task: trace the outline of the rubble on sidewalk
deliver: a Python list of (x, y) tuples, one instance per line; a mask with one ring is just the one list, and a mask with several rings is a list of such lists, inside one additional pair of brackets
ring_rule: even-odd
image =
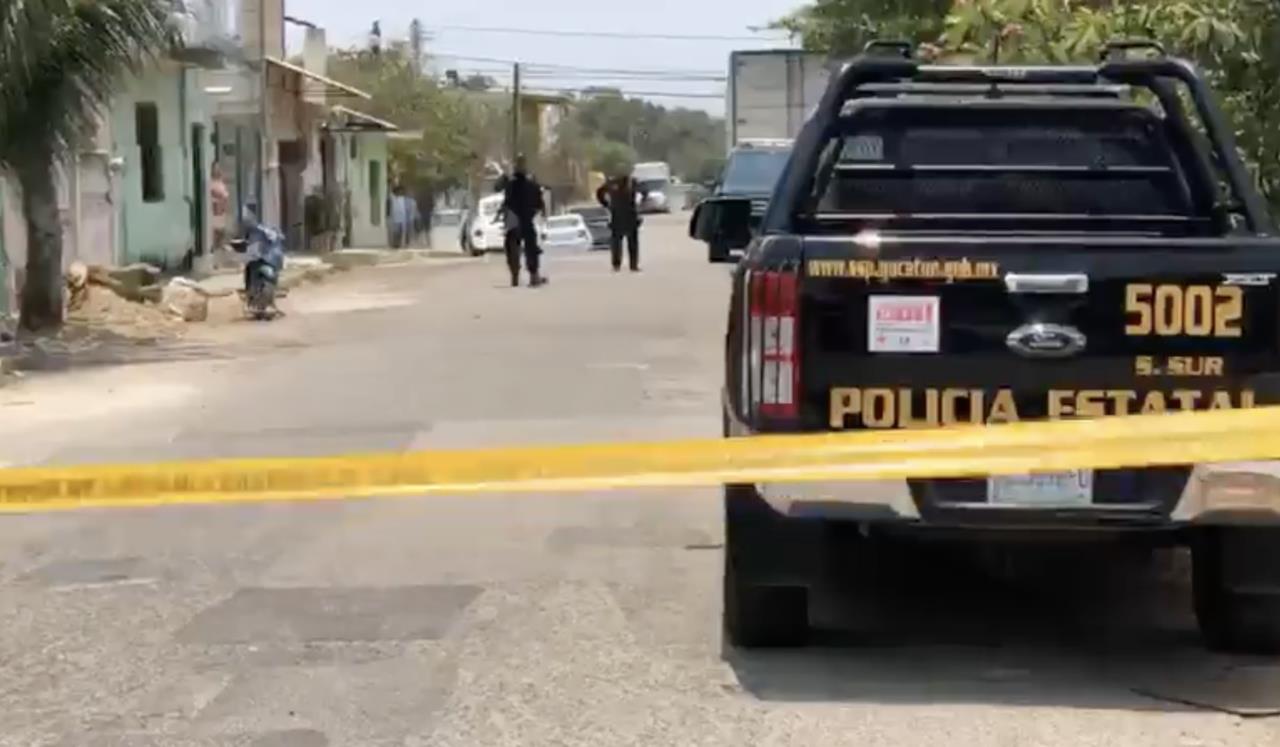
[(106, 288), (122, 299), (138, 303), (160, 301), (160, 269), (143, 263), (134, 264), (121, 268), (111, 268), (77, 262), (72, 263), (65, 276), (68, 293), (67, 299), (69, 311), (81, 308), (93, 287)]
[(209, 298), (225, 294), (205, 290), (195, 281), (180, 277), (166, 280), (158, 268), (140, 263), (120, 268), (105, 267), (74, 262), (66, 272), (67, 298), (66, 328), (60, 336), (82, 336), (91, 330), (104, 331), (127, 338), (150, 339), (180, 335), (184, 324), (207, 320)]
[[(241, 295), (243, 261), (223, 257), (222, 262), (232, 265), (200, 279), (167, 276), (160, 268), (144, 263), (136, 263), (121, 267), (91, 265), (78, 261), (71, 264), (64, 275), (66, 298), (65, 327), (55, 335), (23, 341), (23, 345), (67, 352), (92, 344), (92, 339), (104, 335), (132, 340), (140, 344), (182, 336), (186, 325), (194, 323), (224, 323), (243, 318)], [(319, 256), (289, 255), (280, 280), (279, 297), (287, 297), (289, 289), (308, 283), (321, 281), (339, 268)], [(0, 326), (0, 359), (4, 359), (5, 335)]]
[(160, 305), (167, 311), (186, 322), (202, 322), (208, 320), (209, 301), (210, 294), (193, 281), (186, 278), (174, 278), (163, 288)]
[(176, 277), (166, 280), (158, 268), (140, 263), (118, 268), (91, 266), (76, 261), (65, 274), (68, 291), (68, 321), (114, 327), (123, 322), (126, 327), (145, 321), (144, 326), (161, 326), (160, 319), (183, 323), (207, 321), (208, 317), (209, 299), (235, 295), (235, 288), (210, 289), (203, 287), (201, 283), (185, 277)]
[(66, 326), (59, 336), (80, 337), (92, 330), (101, 330), (125, 337), (139, 339), (173, 336), (180, 333), (184, 322), (159, 305), (163, 297), (163, 285), (142, 282), (150, 277), (149, 273), (137, 268), (130, 269), (120, 281), (103, 268), (73, 266), (68, 273), (68, 290)]

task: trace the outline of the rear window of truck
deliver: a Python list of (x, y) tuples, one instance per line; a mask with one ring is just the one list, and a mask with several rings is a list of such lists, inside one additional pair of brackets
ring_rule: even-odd
[(1162, 121), (1143, 107), (1053, 108), (937, 107), (864, 109), (846, 120), (846, 130), (829, 145), (825, 161), (825, 183), (821, 188), (818, 212), (855, 215), (936, 215), (1027, 214), (1061, 216), (1195, 216), (1189, 190), (1172, 149), (1165, 139)]

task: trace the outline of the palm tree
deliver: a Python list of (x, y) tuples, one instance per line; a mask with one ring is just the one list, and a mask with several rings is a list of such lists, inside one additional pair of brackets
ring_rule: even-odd
[(55, 169), (63, 157), (93, 132), (121, 74), (137, 70), (173, 45), (174, 37), (169, 19), (175, 5), (169, 0), (0, 0), (0, 167), (17, 177), (22, 193), (22, 212), (28, 231), (26, 276), (21, 295), (20, 318), (23, 329), (34, 331), (56, 328), (62, 322), (62, 235), (58, 211)]

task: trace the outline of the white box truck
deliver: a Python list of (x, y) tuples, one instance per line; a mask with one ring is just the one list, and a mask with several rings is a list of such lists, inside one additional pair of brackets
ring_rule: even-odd
[(726, 120), (729, 149), (735, 147), (745, 140), (763, 140), (794, 139), (824, 93), (834, 65), (825, 55), (794, 49), (777, 50), (751, 50), (735, 51), (730, 54), (726, 100)]
[(642, 200), (639, 206), (641, 212), (648, 213), (669, 213), (671, 209), (671, 199), (672, 177), (670, 165), (665, 162), (643, 162), (635, 164), (632, 175), (646, 195)]
[[(712, 195), (752, 200), (753, 225), (758, 225), (765, 211), (769, 197), (789, 157), (792, 143), (825, 91), (833, 70), (839, 66), (824, 55), (794, 49), (733, 51), (730, 55), (726, 99), (726, 114), (728, 151), (726, 165)], [(728, 247), (713, 243), (708, 246), (709, 262), (728, 262), (734, 257)]]

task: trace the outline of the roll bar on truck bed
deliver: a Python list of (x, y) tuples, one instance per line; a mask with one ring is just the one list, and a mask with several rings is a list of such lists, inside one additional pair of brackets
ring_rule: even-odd
[[(1262, 236), (1275, 234), (1267, 208), (1239, 154), (1232, 129), (1203, 78), (1190, 61), (1166, 55), (1159, 43), (1143, 40), (1119, 40), (1106, 44), (1097, 65), (1043, 66), (993, 66), (923, 64), (913, 57), (910, 43), (899, 41), (873, 41), (833, 77), (816, 109), (796, 139), (793, 156), (781, 178), (761, 227), (761, 233), (793, 231), (793, 206), (800, 204), (818, 164), (824, 144), (838, 132), (842, 110), (847, 102), (896, 85), (963, 86), (985, 85), (998, 92), (1001, 86), (1041, 86), (1050, 93), (1057, 87), (1077, 95), (1118, 85), (1144, 87), (1154, 94), (1167, 116), (1182, 119), (1180, 126), (1191, 128), (1175, 85), (1183, 84), (1212, 150), (1208, 155), (1219, 170), (1231, 194), (1221, 207), (1240, 215), (1251, 234)], [(1143, 60), (1124, 57), (1130, 50), (1148, 50), (1156, 54)]]

